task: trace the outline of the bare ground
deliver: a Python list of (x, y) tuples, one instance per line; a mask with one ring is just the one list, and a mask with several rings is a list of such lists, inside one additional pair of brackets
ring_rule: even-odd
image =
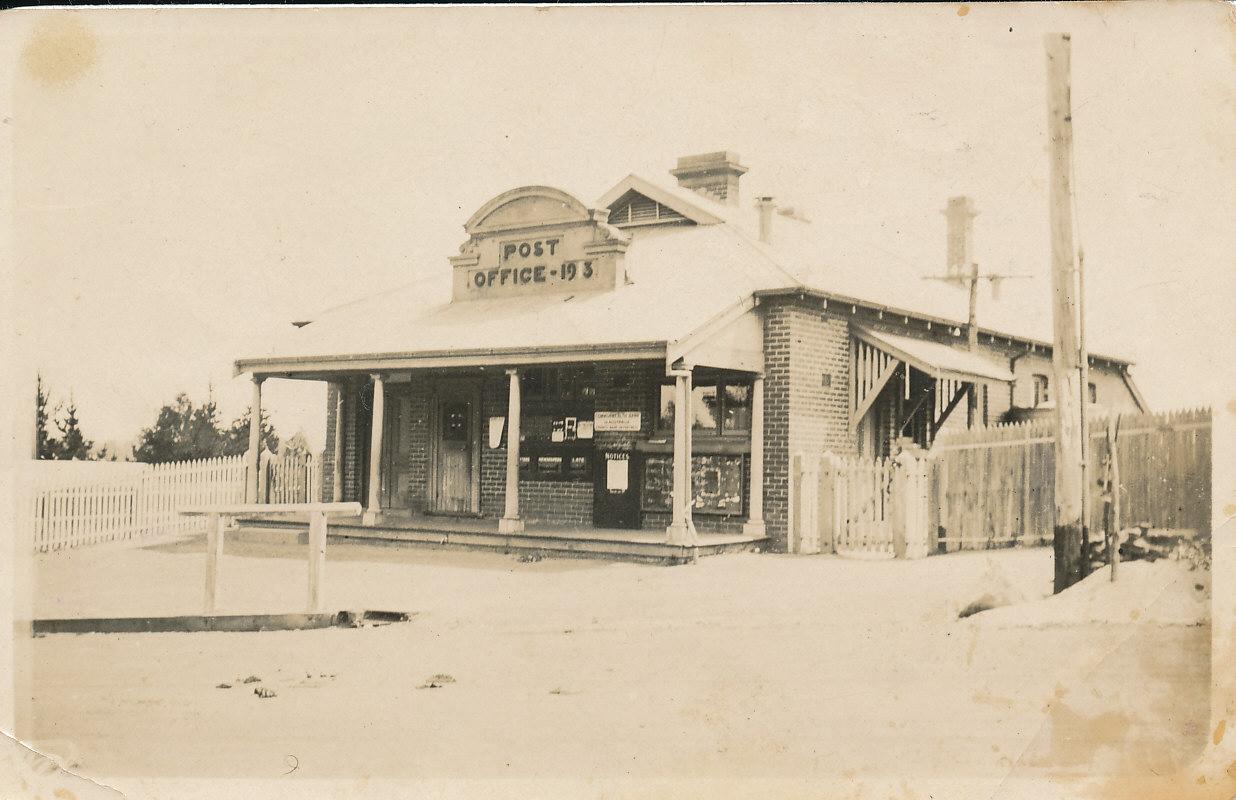
[[(790, 781), (801, 787), (900, 787), (895, 796), (1012, 797), (1044, 776), (1070, 780), (1131, 768), (1170, 772), (1197, 757), (1208, 734), (1209, 627), (1175, 624), (982, 625), (955, 617), (990, 561), (1040, 596), (1051, 584), (1051, 553), (1045, 549), (962, 554), (899, 562), (765, 555), (721, 556), (674, 568), (581, 561), (518, 562), (509, 556), (331, 544), (327, 572), (327, 608), (375, 608), (416, 612), (411, 623), (369, 628), (267, 633), (60, 635), (38, 638), (33, 648), (35, 745), (122, 788), (136, 776), (471, 779), (530, 780), (587, 779), (583, 794), (609, 780)], [(200, 544), (150, 550), (70, 553), (40, 559), (35, 610), (41, 617), (199, 613), (203, 571)], [(236, 544), (223, 559), (222, 612), (303, 610), (305, 567), (301, 547)], [(1194, 575), (1181, 571), (1181, 591), (1192, 590)], [(259, 685), (276, 693), (267, 699), (253, 693)]]

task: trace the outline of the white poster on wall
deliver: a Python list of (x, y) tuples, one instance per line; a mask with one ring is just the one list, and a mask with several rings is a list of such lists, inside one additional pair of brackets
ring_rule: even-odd
[(490, 449), (494, 449), (499, 448), (502, 444), (502, 436), (505, 423), (505, 417), (488, 417), (488, 445)]
[(607, 490), (612, 493), (625, 492), (629, 485), (629, 460), (625, 458), (618, 459), (612, 458), (607, 458), (606, 485)]

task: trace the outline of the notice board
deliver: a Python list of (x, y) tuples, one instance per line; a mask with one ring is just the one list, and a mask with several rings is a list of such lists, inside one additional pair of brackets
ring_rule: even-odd
[[(744, 481), (743, 455), (717, 454), (693, 455), (692, 480), (692, 501), (693, 513), (733, 516), (744, 514), (742, 492)], [(645, 458), (641, 486), (641, 506), (644, 511), (672, 511), (673, 457), (669, 454), (649, 455)]]

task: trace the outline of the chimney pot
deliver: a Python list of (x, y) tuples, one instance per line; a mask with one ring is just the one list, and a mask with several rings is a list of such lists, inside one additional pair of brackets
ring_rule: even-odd
[(693, 190), (728, 205), (738, 206), (739, 198), (739, 179), (749, 169), (740, 163), (738, 154), (729, 151), (719, 151), (709, 153), (679, 157), (676, 169), (669, 170), (681, 187)]
[(756, 204), (759, 214), (759, 241), (766, 243), (771, 243), (773, 216), (776, 207), (773, 196), (762, 196), (757, 198)]

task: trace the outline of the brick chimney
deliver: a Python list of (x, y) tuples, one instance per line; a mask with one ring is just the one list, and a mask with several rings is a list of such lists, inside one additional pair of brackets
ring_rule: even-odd
[(973, 228), (973, 220), (977, 213), (972, 200), (967, 195), (949, 197), (945, 211), (947, 225), (946, 264), (948, 277), (962, 282), (970, 273), (973, 256), (972, 242)]
[(676, 168), (670, 171), (677, 179), (680, 186), (691, 189), (718, 201), (730, 205), (739, 205), (739, 178), (747, 171), (747, 167), (740, 164), (738, 154), (728, 151), (719, 151), (710, 153), (680, 157)]

